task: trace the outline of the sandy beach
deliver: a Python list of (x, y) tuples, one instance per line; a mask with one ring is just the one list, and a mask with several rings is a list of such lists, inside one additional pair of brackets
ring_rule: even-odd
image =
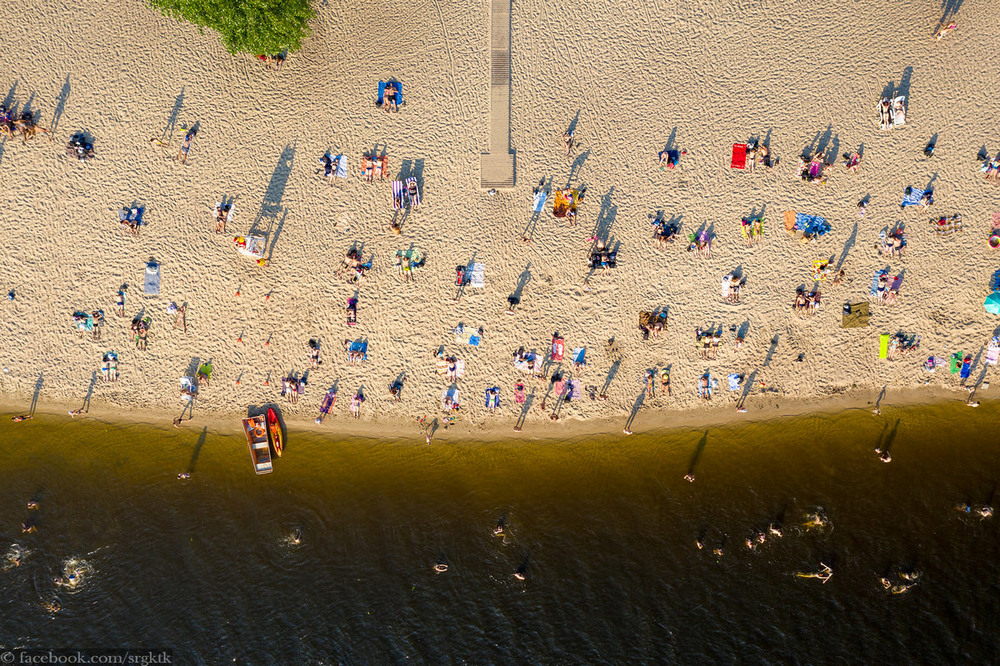
[[(599, 424), (635, 418), (634, 428), (734, 410), (745, 389), (727, 391), (729, 373), (745, 376), (747, 417), (790, 401), (817, 404), (840, 395), (914, 394), (967, 396), (947, 367), (928, 374), (923, 360), (965, 351), (974, 357), (969, 384), (990, 400), (984, 350), (1000, 321), (982, 308), (999, 256), (987, 243), (1000, 189), (983, 178), (976, 154), (1000, 152), (995, 74), (983, 61), (1000, 43), (1000, 17), (987, 2), (827, 3), (763, 2), (513, 3), (511, 12), (510, 146), (516, 153), (516, 186), (491, 196), (480, 189), (480, 155), (488, 149), (490, 64), (488, 3), (359, 4), (317, 3), (312, 37), (277, 71), (225, 52), (216, 36), (160, 15), (138, 1), (116, 1), (74, 7), (50, 0), (0, 8), (8, 36), (1, 44), (7, 107), (31, 109), (51, 135), (1, 143), (0, 290), (15, 294), (0, 307), (4, 346), (0, 391), (5, 404), (78, 405), (89, 396), (95, 413), (160, 413), (165, 423), (181, 412), (180, 379), (208, 360), (214, 372), (194, 403), (195, 423), (233, 422), (251, 406), (280, 401), (287, 421), (311, 423), (327, 390), (336, 385), (339, 398), (323, 428), (375, 433), (442, 414), (441, 393), (454, 382), (436, 372), (437, 349), (465, 361), (457, 418), (466, 430), (511, 429), (521, 412), (513, 386), (522, 380), (533, 397), (523, 433), (553, 432), (568, 420)], [(582, 399), (561, 403), (549, 392), (553, 363), (534, 381), (511, 365), (520, 346), (544, 358), (556, 330), (566, 339), (562, 372), (582, 383)], [(868, 327), (841, 329), (843, 303), (868, 302), (873, 275), (884, 267), (904, 277), (895, 305), (872, 302)], [(575, 227), (552, 215), (552, 197), (534, 221), (532, 189), (543, 179), (547, 188), (587, 187)], [(813, 316), (792, 311), (797, 287), (812, 290), (815, 259), (846, 271), (844, 284), (821, 283), (822, 304)], [(750, 171), (730, 169), (732, 144), (767, 139), (777, 166)], [(416, 177), (423, 200), (394, 235), (391, 179)], [(784, 210), (823, 216), (832, 230), (805, 244), (782, 228)], [(823, 149), (836, 164), (821, 186), (796, 177), (800, 153)], [(880, 132), (876, 106), (887, 92), (907, 97), (906, 126)], [(879, 335), (921, 335), (920, 349), (899, 360), (879, 360)], [(387, 114), (373, 104), (377, 83), (391, 77), (403, 82), (405, 107)], [(236, 252), (232, 238), (253, 231), (266, 235), (268, 263), (263, 267)], [(681, 223), (679, 239), (662, 250), (654, 244), (649, 216), (659, 211)], [(586, 259), (595, 235), (618, 249), (617, 269), (590, 271)], [(904, 222), (908, 246), (902, 259), (879, 255), (879, 232)], [(78, 336), (71, 315), (75, 310), (106, 313), (100, 341)], [(388, 179), (367, 184), (359, 176), (363, 152), (388, 154)], [(643, 340), (636, 323), (639, 311), (667, 311), (668, 327), (658, 339)], [(669, 367), (672, 395), (641, 399), (644, 373)], [(356, 285), (336, 270), (353, 245), (373, 267)], [(346, 155), (349, 176), (330, 184), (316, 172), (324, 152)], [(393, 265), (396, 250), (420, 249), (427, 261), (406, 283)], [(722, 328), (717, 359), (703, 359), (694, 345), (697, 327)], [(64, 153), (66, 140), (81, 130), (92, 137), (96, 158), (82, 163)], [(280, 397), (281, 377), (309, 370), (305, 393), (294, 405)], [(741, 218), (763, 208), (764, 240), (749, 248), (741, 235)], [(456, 286), (456, 265), (485, 264), (483, 289)], [(710, 258), (687, 252), (686, 235), (705, 228), (715, 234)], [(720, 278), (735, 271), (746, 279), (738, 304), (720, 298)], [(145, 208), (138, 237), (119, 226), (118, 209), (134, 204)], [(128, 324), (140, 313), (151, 318), (148, 348), (136, 350)], [(215, 234), (214, 204), (235, 197), (235, 214), (225, 233)], [(161, 266), (160, 295), (143, 296), (143, 269), (152, 258)], [(905, 189), (933, 187), (934, 205), (900, 208)], [(965, 231), (939, 237), (930, 220), (961, 213)], [(100, 380), (102, 353), (118, 351), (120, 381)], [(668, 145), (687, 151), (673, 170), (659, 170), (656, 155)], [(367, 362), (348, 363), (343, 340), (367, 340)], [(186, 128), (199, 127), (186, 164), (175, 161)], [(707, 372), (720, 383), (711, 401), (700, 399), (697, 382)], [(484, 329), (479, 348), (457, 340), (453, 328)], [(174, 329), (169, 303), (187, 304), (186, 331)], [(493, 415), (484, 407), (484, 389), (499, 386), (501, 408)], [(931, 39), (945, 12), (958, 28), (940, 42)], [(356, 423), (346, 408), (361, 386), (367, 398)], [(323, 364), (310, 371), (307, 341), (319, 339)], [(840, 156), (861, 148), (858, 172), (847, 171)], [(127, 283), (125, 317), (115, 316), (115, 294)], [(572, 125), (577, 146), (567, 158), (560, 138)], [(401, 401), (392, 401), (387, 386), (405, 372)], [(357, 326), (347, 326), (344, 306), (357, 297)], [(616, 367), (604, 349), (614, 337), (623, 359)], [(569, 355), (585, 347), (586, 369), (574, 370)], [(732, 328), (746, 331), (743, 347), (734, 348)], [(520, 282), (520, 305), (504, 313)], [(859, 218), (857, 203), (868, 196), (867, 212)], [(592, 402), (588, 385), (608, 396)]]

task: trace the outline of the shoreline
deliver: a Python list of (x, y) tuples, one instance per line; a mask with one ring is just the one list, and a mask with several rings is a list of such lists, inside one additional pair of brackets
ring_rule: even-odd
[[(838, 414), (855, 410), (872, 410), (877, 398), (867, 391), (853, 390), (824, 398), (800, 399), (754, 396), (754, 400), (766, 399), (770, 407), (759, 404), (744, 413), (737, 413), (730, 404), (701, 410), (687, 409), (672, 410), (660, 406), (638, 413), (631, 434), (647, 434), (758, 423), (803, 416)], [(493, 422), (473, 424), (459, 422), (446, 427), (440, 426), (431, 443), (452, 441), (487, 443), (516, 440), (538, 442), (566, 440), (589, 436), (624, 436), (622, 425), (628, 414), (621, 414), (616, 417), (570, 418), (529, 423), (523, 431), (513, 431), (514, 419), (499, 417)], [(312, 420), (278, 410), (288, 430), (335, 438), (347, 437), (376, 440), (394, 440), (398, 444), (412, 439), (414, 444), (425, 445), (418, 416), (405, 421), (327, 417), (325, 425), (318, 425)], [(72, 418), (87, 419), (115, 425), (133, 425), (170, 428), (173, 419), (151, 410), (122, 410), (114, 405), (96, 404), (87, 412)], [(880, 409), (931, 406), (963, 400), (964, 392), (929, 386), (924, 388), (887, 392), (880, 402)], [(193, 421), (185, 419), (180, 429), (201, 428), (210, 425), (215, 434), (240, 435), (242, 413), (198, 410)], [(50, 416), (67, 416), (73, 405), (56, 401), (47, 401), (36, 406), (35, 413)], [(0, 410), (5, 418), (28, 412), (23, 403), (4, 396), (0, 400)], [(255, 413), (265, 406), (282, 406), (278, 403), (261, 403)]]

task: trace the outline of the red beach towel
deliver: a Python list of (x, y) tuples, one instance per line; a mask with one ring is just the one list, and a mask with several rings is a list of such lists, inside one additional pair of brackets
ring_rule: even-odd
[(746, 144), (735, 143), (733, 146), (732, 152), (731, 167), (737, 169), (744, 169), (746, 162)]

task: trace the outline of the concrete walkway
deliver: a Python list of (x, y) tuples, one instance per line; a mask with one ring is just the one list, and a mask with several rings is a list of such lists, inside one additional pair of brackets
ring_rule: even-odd
[(482, 189), (501, 188), (513, 188), (515, 180), (514, 154), (510, 149), (509, 121), (510, 117), (510, 0), (491, 0), (491, 76), (489, 152), (481, 156), (481, 185)]

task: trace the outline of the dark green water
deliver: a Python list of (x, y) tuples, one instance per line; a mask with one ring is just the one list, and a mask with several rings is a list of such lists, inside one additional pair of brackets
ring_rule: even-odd
[[(954, 510), (955, 503), (993, 501), (999, 459), (995, 406), (969, 409), (960, 404), (885, 411), (881, 417), (858, 411), (723, 428), (559, 442), (407, 442), (327, 439), (291, 432), (288, 449), (269, 477), (253, 476), (245, 441), (192, 427), (182, 430), (42, 418), (19, 424), (0, 421), (0, 553), (16, 543), (29, 551), (21, 565), (0, 572), (0, 647), (148, 646), (173, 648), (180, 663), (763, 663), (981, 663), (995, 661), (1000, 647), (997, 521), (967, 517)], [(893, 566), (916, 567), (923, 575), (910, 592), (893, 597), (876, 580)], [(52, 583), (68, 558), (83, 558), (91, 570), (73, 592)], [(744, 538), (783, 515), (784, 533), (750, 552)], [(834, 529), (811, 533), (796, 527), (815, 506), (822, 506)], [(36, 534), (19, 534), (27, 500), (40, 495)], [(793, 576), (823, 561), (835, 570), (828, 584)], [(894, 461), (882, 465), (871, 451), (879, 441), (890, 446)], [(500, 516), (506, 516), (509, 535), (501, 540), (490, 533)], [(297, 548), (282, 540), (295, 527), (305, 539)], [(725, 541), (725, 554), (718, 562), (709, 550)], [(41, 604), (54, 599), (63, 609), (51, 614)], [(450, 565), (446, 574), (432, 572), (439, 559)], [(181, 482), (176, 474), (193, 467), (192, 479)], [(696, 482), (682, 480), (693, 464)], [(694, 547), (701, 532), (708, 548)], [(523, 565), (523, 583), (511, 575)]]

